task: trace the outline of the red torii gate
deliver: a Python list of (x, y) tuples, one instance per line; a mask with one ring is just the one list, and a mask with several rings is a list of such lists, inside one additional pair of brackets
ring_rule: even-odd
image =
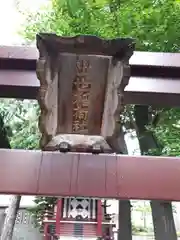
[[(125, 90), (125, 104), (140, 104), (147, 105), (168, 106), (172, 107), (180, 105), (179, 101), (180, 87), (180, 53), (167, 53), (145, 52), (136, 52), (136, 50), (130, 60), (131, 72), (131, 77), (128, 85)], [(36, 61), (38, 57), (38, 50), (34, 47), (1, 46), (0, 51), (0, 97), (11, 98), (36, 99), (39, 86), (39, 82), (36, 76)]]
[[(5, 193), (60, 196), (91, 197), (126, 199), (143, 199), (154, 200), (156, 199), (180, 201), (179, 186), (176, 184), (179, 179), (179, 158), (155, 157), (139, 157), (110, 154), (93, 155), (89, 154), (49, 152), (17, 150), (0, 150), (1, 158), (0, 192)], [(179, 106), (179, 93), (180, 77), (179, 64), (180, 54), (151, 53), (135, 52), (130, 61), (131, 67), (131, 77), (128, 85), (125, 90), (124, 99), (125, 104), (139, 104), (165, 106)], [(37, 53), (35, 48), (3, 47), (0, 52), (0, 97), (7, 97), (36, 99), (39, 86), (35, 73), (36, 65)], [(56, 224), (59, 225), (58, 214)], [(60, 227), (56, 226), (57, 234)], [(12, 175), (10, 180), (8, 175)]]
[[(77, 154), (72, 154), (52, 153), (37, 151), (13, 150), (0, 150), (0, 158), (1, 164), (0, 173), (0, 193), (9, 193), (20, 194), (75, 196), (107, 197), (121, 199), (158, 199), (180, 201), (180, 187), (177, 183), (180, 179), (179, 171), (180, 167), (180, 158), (176, 157), (154, 157), (130, 156), (118, 155), (114, 156), (106, 154), (99, 156), (92, 156)], [(126, 89), (125, 96), (125, 104), (153, 104), (161, 106), (179, 106), (180, 102), (179, 98), (180, 90), (180, 54), (136, 52), (130, 60), (131, 70), (131, 75), (130, 82)], [(0, 97), (9, 97), (35, 99), (38, 90), (39, 84), (35, 73), (36, 61), (38, 54), (36, 48), (32, 47), (0, 47)], [(59, 174), (55, 174), (56, 170), (60, 171), (63, 165), (63, 171)], [(139, 82), (140, 91), (136, 88), (137, 82)], [(86, 181), (80, 181), (84, 176), (86, 176)], [(93, 173), (95, 179), (90, 179)], [(95, 177), (98, 176), (98, 181)]]
[(180, 201), (180, 187), (178, 183), (180, 177), (179, 173), (180, 169), (180, 158), (172, 157), (130, 156), (118, 155), (113, 156), (106, 154), (98, 155), (69, 153), (65, 154), (57, 152), (48, 152), (20, 150), (0, 150), (0, 192), (6, 194), (40, 195), (57, 196), (76, 196), (124, 199), (148, 199), (146, 200), (158, 199)]

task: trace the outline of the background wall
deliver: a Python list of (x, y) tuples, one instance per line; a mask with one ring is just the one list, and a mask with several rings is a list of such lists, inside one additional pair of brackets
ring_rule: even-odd
[[(13, 239), (14, 240), (43, 240), (43, 235), (39, 233), (38, 229), (34, 228), (32, 221), (32, 218), (26, 210), (21, 208), (18, 213), (14, 230)], [(6, 208), (4, 207), (0, 207), (0, 235), (1, 233), (1, 232), (5, 216), (5, 212)]]

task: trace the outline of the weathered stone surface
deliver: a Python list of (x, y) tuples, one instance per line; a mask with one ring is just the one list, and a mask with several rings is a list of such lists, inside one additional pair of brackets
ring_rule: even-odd
[[(42, 134), (41, 147), (44, 150), (51, 148), (51, 150), (57, 150), (57, 146), (64, 140), (64, 134), (77, 134), (84, 135), (84, 149), (89, 148), (92, 144), (89, 135), (98, 136), (102, 136), (104, 140), (100, 139), (101, 146), (104, 150), (109, 151), (111, 145), (119, 130), (120, 124), (119, 118), (120, 114), (123, 110), (123, 91), (128, 82), (130, 76), (130, 72), (128, 60), (133, 53), (134, 44), (132, 39), (121, 39), (105, 40), (92, 36), (80, 36), (69, 38), (65, 38), (59, 37), (54, 34), (39, 34), (37, 37), (37, 45), (40, 55), (37, 65), (37, 75), (40, 81), (39, 103), (41, 110), (41, 114), (39, 122), (39, 127)], [(82, 139), (72, 135), (71, 147), (75, 150), (80, 141), (82, 146)], [(94, 142), (99, 142), (98, 137)], [(74, 140), (78, 140), (76, 144)], [(63, 137), (59, 136), (63, 134)]]
[(63, 148), (68, 148), (71, 152), (78, 150), (83, 152), (92, 151), (94, 147), (95, 149), (99, 148), (100, 151), (108, 153), (112, 152), (111, 148), (109, 146), (103, 137), (101, 136), (73, 134), (60, 134), (56, 136), (47, 144), (46, 149), (46, 150), (53, 151), (60, 150), (61, 146), (61, 143), (67, 143), (69, 146)]

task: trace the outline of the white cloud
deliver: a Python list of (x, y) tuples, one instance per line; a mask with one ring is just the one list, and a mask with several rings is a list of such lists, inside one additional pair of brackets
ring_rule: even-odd
[[(2, 2), (4, 3), (2, 5), (1, 3), (0, 12), (0, 30), (1, 34), (0, 41), (0, 45), (11, 45), (15, 44), (23, 42), (22, 41), (21, 37), (17, 34), (18, 29), (22, 21), (22, 16), (18, 12), (16, 8), (15, 0), (7, 0)], [(23, 9), (28, 9), (32, 11), (36, 11), (42, 4), (47, 2), (49, 0), (20, 0), (20, 4)]]

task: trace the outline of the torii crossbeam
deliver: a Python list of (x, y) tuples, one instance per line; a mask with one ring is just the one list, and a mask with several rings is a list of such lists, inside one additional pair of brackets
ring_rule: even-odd
[(180, 201), (180, 185), (176, 183), (180, 182), (180, 158), (174, 157), (131, 156), (119, 155), (110, 155), (106, 154), (98, 155), (70, 153), (65, 154), (58, 152), (48, 152), (19, 150), (0, 150), (0, 194), (7, 194), (39, 195), (60, 196), (77, 196), (105, 198), (126, 199), (158, 199)]
[[(79, 196), (85, 196), (124, 199), (158, 199), (180, 201), (180, 188), (177, 183), (180, 179), (179, 168), (180, 170), (180, 159), (167, 157), (136, 157), (120, 155), (111, 155), (105, 154), (99, 155), (70, 153), (64, 154), (57, 152), (25, 151), (24, 150), (0, 150), (0, 157), (1, 164), (0, 173), (0, 193), (42, 195)], [(180, 72), (180, 54), (145, 53), (135, 52), (134, 56), (130, 59), (131, 67), (131, 78), (124, 95), (124, 102), (138, 104), (154, 104), (162, 106), (179, 106)], [(37, 51), (33, 48), (4, 47), (0, 49), (0, 97), (11, 97), (35, 99), (39, 88), (39, 84), (35, 74)], [(137, 84), (141, 89), (136, 89)]]
[[(134, 53), (130, 60), (131, 72), (131, 77), (128, 85), (125, 90), (125, 104), (143, 104), (161, 106), (165, 107), (178, 106), (180, 105), (179, 101), (180, 87), (180, 53), (167, 53), (145, 52), (134, 52)], [(34, 47), (30, 47), (4, 46), (0, 48), (0, 97), (32, 99), (36, 99), (39, 87), (39, 82), (36, 76), (36, 61), (38, 57), (38, 50)]]

